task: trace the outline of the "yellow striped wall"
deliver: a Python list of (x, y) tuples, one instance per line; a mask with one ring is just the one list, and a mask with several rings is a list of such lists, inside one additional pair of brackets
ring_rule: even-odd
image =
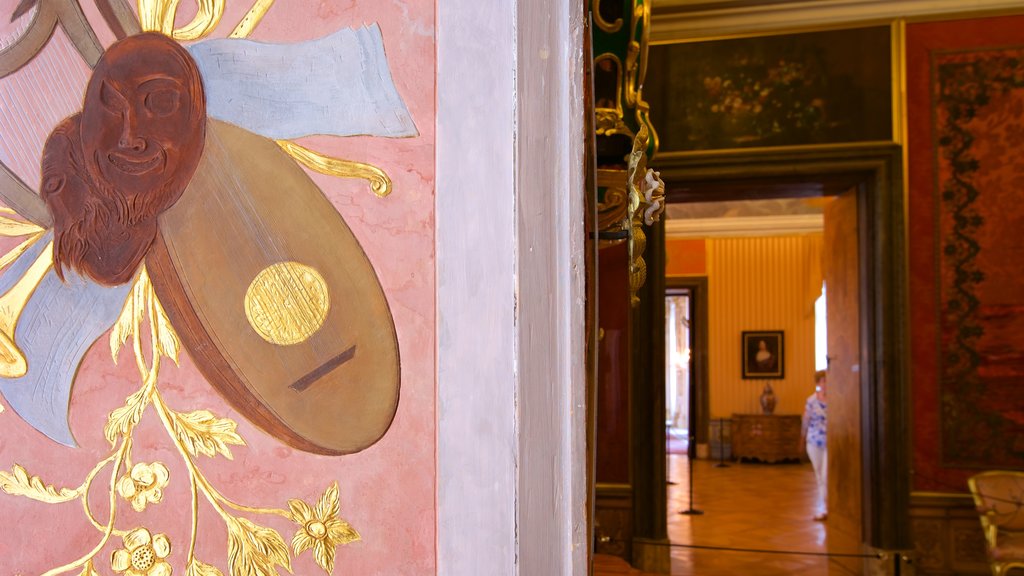
[[(759, 397), (766, 382), (770, 382), (777, 397), (776, 414), (800, 414), (807, 396), (813, 391), (814, 353), (814, 284), (820, 287), (821, 234), (796, 236), (712, 238), (707, 240), (707, 262), (709, 321), (709, 347), (708, 354), (710, 415), (712, 419), (729, 417), (734, 413), (760, 413)], [(742, 380), (741, 375), (741, 331), (784, 330), (785, 379), (780, 380)]]

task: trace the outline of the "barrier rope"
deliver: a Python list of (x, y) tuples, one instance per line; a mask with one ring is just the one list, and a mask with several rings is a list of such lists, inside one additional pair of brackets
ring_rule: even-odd
[[(763, 549), (742, 548), (692, 544), (670, 543), (655, 543), (651, 542), (644, 545), (677, 548), (723, 551), (732, 552), (770, 554), (802, 556), (848, 558), (884, 559), (885, 555), (881, 553), (867, 554), (796, 551)], [(626, 541), (622, 540), (612, 539), (611, 542), (626, 543)]]

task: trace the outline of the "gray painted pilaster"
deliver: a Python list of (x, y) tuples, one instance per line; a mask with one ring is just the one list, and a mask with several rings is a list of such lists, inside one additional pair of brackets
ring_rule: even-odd
[(582, 9), (532, 0), (484, 3), (477, 0), (438, 0), (438, 110), (436, 215), (438, 283), (438, 455), (438, 574), (455, 576), (586, 575), (586, 523), (583, 204)]
[(517, 575), (516, 497), (518, 488), (518, 447), (515, 300), (516, 296), (515, 139), (515, 4), (474, 0), (437, 0), (437, 153), (436, 196), (438, 396), (437, 481), (437, 574), (449, 576)]

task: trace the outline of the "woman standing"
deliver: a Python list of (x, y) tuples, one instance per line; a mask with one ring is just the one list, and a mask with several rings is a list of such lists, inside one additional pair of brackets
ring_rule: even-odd
[(824, 521), (827, 517), (827, 417), (826, 410), (827, 372), (823, 370), (815, 372), (815, 393), (808, 397), (802, 419), (802, 430), (801, 441), (806, 447), (806, 451), (814, 469), (817, 482), (819, 497), (819, 504), (818, 511), (814, 517), (815, 521)]

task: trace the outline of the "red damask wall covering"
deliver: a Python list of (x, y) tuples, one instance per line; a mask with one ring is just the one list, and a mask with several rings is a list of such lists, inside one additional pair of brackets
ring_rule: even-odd
[(1024, 307), (1024, 233), (1024, 155), (1024, 18), (1013, 17), (916, 24), (907, 27), (909, 154), (910, 301), (913, 413), (914, 490), (965, 491), (965, 478), (983, 468), (1024, 468)]

